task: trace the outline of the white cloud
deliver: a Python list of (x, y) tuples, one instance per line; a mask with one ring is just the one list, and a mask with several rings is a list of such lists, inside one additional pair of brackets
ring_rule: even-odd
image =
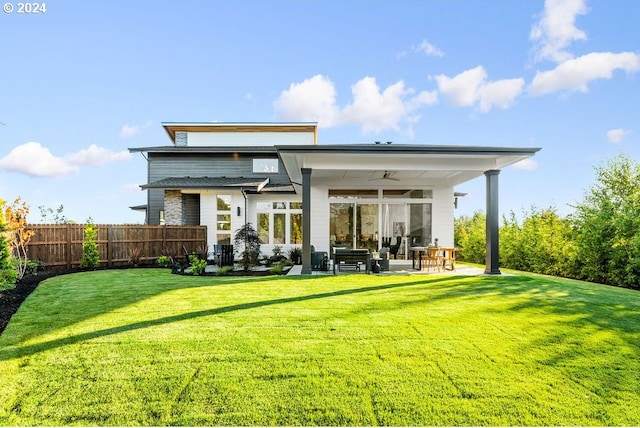
[(587, 86), (590, 81), (603, 78), (610, 79), (614, 71), (619, 69), (629, 72), (634, 72), (640, 70), (640, 55), (630, 52), (617, 53), (605, 52), (593, 52), (577, 58), (565, 61), (554, 69), (549, 71), (537, 72), (530, 86), (530, 91), (535, 95), (541, 95), (561, 90), (587, 92)]
[(630, 134), (630, 131), (622, 129), (623, 128), (617, 128), (619, 129), (614, 129), (607, 131), (607, 138), (610, 143), (618, 143), (622, 142), (625, 137), (629, 134)]
[(418, 45), (412, 47), (412, 51), (418, 53), (422, 52), (429, 56), (443, 57), (445, 54), (441, 50), (431, 43), (425, 39)]
[(374, 77), (365, 77), (351, 86), (353, 101), (341, 109), (336, 102), (336, 90), (332, 81), (323, 75), (317, 75), (300, 83), (292, 83), (289, 89), (282, 92), (274, 104), (279, 119), (295, 121), (317, 121), (321, 127), (330, 127), (348, 124), (355, 124), (360, 125), (364, 133), (377, 132), (387, 129), (399, 129), (401, 122), (409, 122), (416, 119), (411, 114), (424, 105), (434, 104), (437, 100), (437, 92), (422, 91), (416, 95), (414, 90), (405, 88), (404, 82), (400, 81), (381, 91)]
[(437, 99), (437, 93), (423, 91), (415, 96), (408, 97), (415, 92), (411, 89), (405, 89), (404, 82), (400, 81), (388, 87), (381, 92), (374, 77), (365, 77), (352, 86), (353, 102), (342, 109), (342, 120), (347, 123), (357, 124), (361, 126), (363, 133), (379, 132), (386, 129), (392, 129), (399, 130), (399, 122), (408, 119), (408, 115), (422, 106), (435, 103)]
[(72, 174), (76, 172), (78, 167), (71, 165), (62, 158), (54, 156), (50, 151), (39, 143), (35, 142), (28, 142), (28, 143), (15, 147), (8, 155), (0, 159), (0, 168), (32, 176), (41, 177), (60, 177)]
[(507, 108), (511, 106), (516, 98), (522, 92), (524, 85), (524, 81), (522, 78), (510, 79), (505, 79), (492, 82), (487, 82), (487, 74), (485, 70), (482, 66), (465, 71), (453, 77), (449, 77), (445, 75), (440, 75), (434, 76), (440, 92), (447, 101), (452, 105), (459, 107), (470, 107), (478, 103), (481, 112), (487, 112), (494, 107)]
[(567, 60), (573, 58), (573, 55), (565, 50), (574, 41), (587, 39), (586, 33), (575, 26), (575, 22), (577, 15), (585, 14), (589, 11), (586, 5), (586, 0), (546, 0), (544, 10), (541, 14), (540, 19), (533, 27), (530, 34), (530, 39), (536, 43), (533, 50), (534, 52), (535, 60), (551, 60), (557, 62), (562, 62)]
[(523, 160), (522, 160), (512, 165), (513, 169), (524, 170), (533, 170), (537, 169), (538, 165), (538, 164), (535, 160), (528, 158)]
[(65, 156), (65, 159), (72, 165), (95, 167), (100, 167), (107, 163), (123, 161), (127, 161), (131, 159), (131, 154), (127, 151), (114, 152), (102, 147), (99, 147), (92, 143), (87, 149), (83, 149), (75, 153)]
[(292, 83), (288, 90), (283, 91), (275, 102), (274, 105), (278, 113), (279, 119), (287, 121), (307, 121), (318, 122), (320, 126), (329, 127), (336, 125), (338, 113), (338, 109), (336, 105), (336, 93), (333, 81), (322, 75), (317, 75), (300, 83)]
[(28, 143), (15, 147), (8, 155), (0, 159), (0, 168), (36, 177), (62, 177), (76, 173), (80, 166), (99, 167), (107, 163), (128, 160), (132, 157), (127, 151), (115, 152), (93, 145), (76, 153), (70, 154), (63, 157), (59, 157), (52, 154), (49, 149), (36, 142), (28, 142)]
[(122, 139), (130, 138), (140, 133), (142, 129), (149, 128), (153, 122), (149, 120), (144, 123), (145, 124), (139, 125), (130, 125), (126, 124), (122, 126), (119, 134), (119, 138)]
[(508, 108), (513, 105), (515, 98), (522, 92), (525, 82), (523, 78), (517, 78), (513, 79), (505, 79), (494, 82), (492, 82), (482, 85), (479, 90), (480, 100), (480, 112), (487, 112), (494, 106), (504, 109)]

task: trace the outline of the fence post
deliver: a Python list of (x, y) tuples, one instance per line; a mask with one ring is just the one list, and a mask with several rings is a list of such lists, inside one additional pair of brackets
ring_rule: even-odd
[(67, 224), (66, 231), (66, 256), (67, 270), (70, 270), (72, 266), (72, 226), (71, 224)]
[(112, 225), (108, 225), (107, 228), (107, 267), (111, 267), (112, 263)]

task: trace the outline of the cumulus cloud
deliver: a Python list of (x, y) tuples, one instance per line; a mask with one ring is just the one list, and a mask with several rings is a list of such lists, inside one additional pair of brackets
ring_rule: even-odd
[(523, 160), (522, 160), (512, 165), (512, 168), (520, 170), (533, 170), (537, 169), (538, 165), (538, 164), (535, 160), (528, 158)]
[(317, 121), (321, 127), (330, 127), (348, 124), (355, 124), (361, 126), (363, 133), (379, 132), (386, 129), (399, 129), (402, 122), (410, 123), (415, 120), (415, 111), (423, 106), (437, 103), (437, 92), (423, 91), (416, 94), (415, 90), (405, 87), (404, 82), (400, 81), (382, 90), (377, 84), (374, 77), (365, 77), (351, 86), (352, 102), (343, 107), (339, 106), (336, 101), (337, 94), (334, 83), (326, 77), (319, 74), (300, 83), (292, 83), (288, 90), (283, 91), (274, 103), (279, 119), (294, 121)]
[(22, 173), (34, 177), (62, 177), (76, 173), (81, 166), (98, 167), (110, 162), (129, 160), (132, 156), (127, 151), (115, 152), (93, 145), (86, 149), (61, 157), (53, 155), (49, 149), (36, 142), (28, 142), (28, 143), (15, 147), (8, 155), (0, 159), (0, 169)]
[(8, 155), (0, 159), (0, 168), (37, 177), (60, 177), (72, 174), (78, 170), (77, 166), (69, 164), (65, 159), (53, 155), (47, 148), (36, 142), (28, 142), (28, 143), (15, 147)]
[(286, 121), (317, 121), (320, 126), (329, 127), (336, 125), (338, 118), (338, 108), (336, 104), (336, 91), (333, 82), (323, 75), (317, 75), (298, 83), (292, 83), (288, 90), (283, 91), (275, 102), (274, 105), (278, 113), (279, 118)]
[(94, 167), (101, 167), (107, 163), (131, 160), (131, 155), (128, 151), (114, 152), (105, 148), (96, 146), (94, 143), (87, 148), (66, 156), (65, 159), (72, 165)]
[(630, 131), (622, 129), (623, 128), (620, 128), (616, 129), (612, 129), (608, 131), (607, 132), (607, 138), (610, 143), (618, 143), (622, 142), (625, 137), (629, 134), (630, 134)]
[(506, 108), (510, 107), (523, 90), (524, 82), (522, 78), (500, 80), (492, 82), (487, 81), (487, 74), (483, 66), (464, 71), (453, 77), (449, 77), (445, 75), (439, 75), (435, 76), (439, 91), (443, 96), (451, 105), (459, 107), (470, 107), (478, 103), (481, 112), (488, 112), (492, 107)]
[(546, 0), (544, 9), (540, 16), (539, 21), (535, 23), (530, 33), (530, 39), (536, 43), (533, 49), (534, 56), (536, 61), (549, 60), (560, 62), (573, 58), (572, 54), (565, 50), (572, 42), (587, 39), (586, 33), (576, 27), (575, 22), (577, 16), (589, 12), (586, 4), (586, 0)]
[(150, 127), (152, 125), (152, 121), (148, 121), (141, 125), (131, 125), (127, 124), (123, 125), (120, 131), (119, 136), (120, 139), (125, 139), (130, 138), (140, 133), (142, 129)]
[(445, 54), (438, 48), (427, 40), (425, 39), (419, 44), (412, 47), (412, 51), (418, 53), (423, 53), (429, 56), (443, 57)]
[(615, 70), (623, 70), (629, 72), (634, 72), (640, 70), (640, 55), (630, 52), (615, 53), (607, 52), (593, 52), (580, 57), (563, 62), (554, 69), (549, 71), (537, 72), (529, 88), (532, 94), (541, 95), (562, 90), (573, 92), (577, 91), (588, 92), (588, 83), (597, 79), (610, 79)]

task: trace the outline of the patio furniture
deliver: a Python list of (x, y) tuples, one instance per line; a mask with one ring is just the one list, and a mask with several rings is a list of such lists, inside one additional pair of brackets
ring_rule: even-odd
[(380, 258), (379, 263), (381, 272), (388, 271), (389, 271), (389, 248), (385, 247), (383, 247), (379, 252)]
[(437, 271), (440, 271), (442, 265), (442, 261), (440, 253), (440, 249), (436, 247), (427, 247), (424, 252), (421, 256), (421, 260), (424, 264), (424, 268), (428, 271), (430, 268), (437, 269)]
[(361, 266), (364, 265), (367, 273), (369, 273), (370, 269), (371, 255), (368, 249), (358, 249), (334, 248), (333, 261), (333, 273), (336, 274), (336, 266), (339, 271), (346, 268), (352, 268), (357, 271), (361, 271)]
[(222, 244), (220, 247), (220, 254), (218, 258), (218, 267), (229, 266), (233, 266), (234, 262), (234, 256), (233, 245), (226, 244)]
[(315, 247), (311, 244), (311, 266), (312, 270), (328, 271), (328, 253), (324, 251), (315, 251)]
[(395, 260), (396, 258), (397, 260), (397, 256), (400, 246), (401, 246), (402, 238), (401, 236), (397, 236), (396, 239), (396, 243), (392, 245), (389, 245), (389, 249), (390, 255), (393, 255)]

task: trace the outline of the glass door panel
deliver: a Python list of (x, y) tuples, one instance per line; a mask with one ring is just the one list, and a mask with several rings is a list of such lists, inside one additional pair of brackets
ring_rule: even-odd
[(409, 232), (411, 239), (410, 245), (422, 246), (426, 246), (432, 243), (432, 203), (412, 203), (408, 204), (409, 210)]
[(393, 250), (392, 255), (396, 258), (403, 258), (406, 253), (405, 242), (405, 237), (407, 232), (406, 221), (406, 204), (402, 203), (397, 203), (393, 204), (382, 204), (382, 239), (381, 246), (387, 246)]
[(353, 248), (353, 243), (354, 209), (352, 203), (330, 203), (330, 245), (332, 250), (335, 247), (340, 247)]
[(378, 230), (379, 218), (378, 214), (379, 208), (379, 204), (362, 204), (358, 203), (356, 206), (356, 227), (355, 231), (356, 241), (356, 248), (368, 249), (371, 251), (378, 251)]

